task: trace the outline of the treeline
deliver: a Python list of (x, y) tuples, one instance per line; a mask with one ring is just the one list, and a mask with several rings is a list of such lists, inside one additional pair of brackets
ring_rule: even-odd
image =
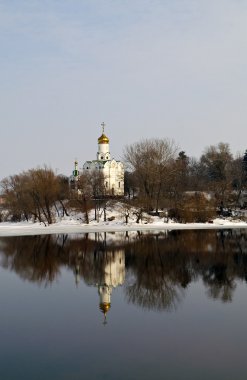
[[(234, 157), (230, 150), (229, 144), (223, 143), (206, 148), (199, 159), (191, 158), (185, 152), (178, 149), (173, 141), (166, 139), (147, 139), (127, 146), (124, 152), (125, 170), (125, 201), (123, 209), (123, 217), (127, 224), (131, 206), (135, 206), (135, 216), (138, 223), (141, 219), (144, 211), (149, 211), (169, 210), (169, 217), (186, 222), (204, 222), (215, 216), (217, 210), (222, 213), (224, 209), (244, 206), (243, 191), (247, 189), (247, 153)], [(0, 183), (1, 198), (5, 215), (0, 213), (0, 218), (15, 221), (32, 220), (50, 224), (55, 221), (56, 215), (61, 216), (68, 215), (70, 207), (83, 212), (85, 223), (89, 223), (89, 210), (94, 207), (95, 211), (95, 219), (99, 221), (99, 215), (103, 215), (106, 221), (106, 207), (104, 181), (101, 171), (96, 171), (80, 175), (79, 180), (69, 184), (68, 177), (58, 175), (51, 169), (46, 166), (42, 168), (31, 169), (20, 174), (5, 178)]]
[(126, 147), (124, 156), (128, 169), (125, 179), (126, 194), (131, 198), (137, 198), (140, 203), (148, 209), (158, 210), (164, 208), (173, 209), (175, 214), (183, 218), (193, 210), (198, 213), (202, 210), (208, 210), (207, 218), (210, 214), (215, 213), (215, 209), (223, 210), (223, 208), (236, 207), (243, 205), (241, 197), (244, 189), (247, 189), (247, 150), (243, 156), (241, 155), (234, 157), (230, 150), (229, 144), (222, 143), (206, 148), (199, 159), (191, 158), (183, 151), (179, 151), (174, 142), (168, 140), (152, 139), (150, 140), (144, 140)]

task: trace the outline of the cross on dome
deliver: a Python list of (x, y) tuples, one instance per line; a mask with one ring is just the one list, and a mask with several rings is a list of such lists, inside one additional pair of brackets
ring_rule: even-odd
[(98, 139), (98, 144), (109, 144), (109, 138), (104, 134), (105, 124), (103, 121), (101, 124), (102, 130), (102, 134)]
[(105, 123), (103, 122), (101, 123), (102, 129), (102, 133), (104, 133)]

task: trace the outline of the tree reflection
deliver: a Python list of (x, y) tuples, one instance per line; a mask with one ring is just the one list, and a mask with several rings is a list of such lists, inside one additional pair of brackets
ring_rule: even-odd
[(5, 244), (4, 255), (1, 255), (1, 265), (5, 268), (15, 271), (23, 279), (38, 283), (43, 283), (46, 285), (53, 282), (60, 274), (60, 268), (61, 264), (58, 259), (58, 247), (54, 238), (50, 235), (44, 235), (46, 236), (23, 237), (7, 238), (4, 240)]
[(227, 266), (223, 264), (216, 264), (209, 268), (207, 272), (203, 274), (203, 280), (205, 284), (208, 289), (207, 293), (209, 297), (216, 299), (220, 299), (224, 302), (231, 302), (233, 298), (233, 293), (236, 287), (236, 283), (234, 281), (234, 277), (231, 277), (227, 270)]
[(146, 309), (159, 310), (157, 311), (165, 310), (169, 311), (175, 309), (180, 302), (184, 295), (183, 291), (180, 287), (175, 284), (169, 283), (162, 284), (157, 288), (148, 288), (136, 283), (126, 287), (126, 294), (128, 302), (138, 305)]
[(129, 233), (127, 240), (125, 232), (119, 237), (114, 234), (110, 234), (50, 235), (0, 238), (0, 265), (4, 268), (15, 272), (23, 279), (46, 286), (59, 278), (62, 267), (73, 272), (76, 286), (82, 281), (98, 290), (101, 310), (109, 310), (112, 288), (123, 285), (127, 301), (146, 309), (161, 310), (167, 311), (176, 309), (185, 296), (186, 290), (191, 283), (201, 279), (204, 285), (208, 296), (223, 302), (232, 302), (238, 279), (246, 281), (247, 277), (247, 230), (209, 230), (173, 231), (157, 234)]
[(168, 241), (165, 241), (157, 236), (144, 236), (132, 244), (132, 252), (126, 260), (131, 269), (131, 283), (126, 284), (125, 294), (128, 301), (147, 309), (166, 310), (171, 310), (175, 308), (184, 296), (184, 290), (190, 277), (185, 262), (181, 263), (182, 258), (173, 253), (163, 251)]

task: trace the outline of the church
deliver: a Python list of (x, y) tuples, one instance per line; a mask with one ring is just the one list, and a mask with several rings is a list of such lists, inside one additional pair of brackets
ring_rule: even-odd
[(105, 135), (104, 131), (105, 127), (105, 123), (101, 124), (102, 129), (102, 133), (98, 140), (98, 149), (95, 160), (87, 161), (84, 163), (82, 171), (78, 171), (78, 163), (79, 162), (75, 161), (75, 166), (73, 174), (70, 178), (70, 182), (74, 182), (75, 186), (78, 181), (80, 174), (91, 173), (99, 170), (102, 174), (103, 179), (104, 183), (104, 191), (105, 195), (112, 196), (124, 196), (124, 166), (122, 162), (111, 158), (110, 150), (109, 145), (109, 138)]

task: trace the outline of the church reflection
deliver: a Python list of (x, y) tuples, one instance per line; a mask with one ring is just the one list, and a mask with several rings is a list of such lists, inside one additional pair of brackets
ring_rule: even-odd
[(106, 323), (106, 315), (109, 310), (111, 306), (111, 296), (113, 289), (119, 286), (124, 284), (125, 276), (125, 256), (123, 250), (120, 250), (116, 252), (104, 252), (104, 259), (102, 263), (102, 270), (99, 277), (95, 279), (96, 281), (95, 283), (98, 288), (99, 300), (99, 307), (104, 315), (104, 323)]
[(82, 276), (87, 285), (94, 286), (98, 289), (99, 301), (99, 310), (104, 314), (104, 324), (108, 323), (107, 322), (106, 316), (111, 307), (111, 297), (113, 289), (123, 285), (125, 280), (125, 254), (123, 248), (113, 247), (108, 247), (107, 242), (106, 234), (97, 233), (94, 237), (95, 241), (95, 246), (93, 252), (89, 253), (79, 250), (76, 255), (74, 268), (75, 284), (78, 288), (80, 280)]
[(69, 235), (52, 235), (0, 238), (0, 264), (2, 268), (13, 271), (21, 278), (44, 286), (51, 284), (61, 276), (64, 269), (74, 274), (75, 285), (79, 288), (80, 282), (84, 282), (88, 286), (94, 287), (99, 297), (98, 306), (103, 315), (104, 324), (112, 305), (112, 296), (116, 287), (122, 287), (127, 302), (147, 310), (168, 311), (176, 309), (185, 297), (189, 285), (194, 282), (201, 281), (208, 297), (219, 300), (224, 303), (232, 301), (238, 281), (247, 281), (247, 230), (197, 231), (173, 231), (155, 234), (130, 233), (127, 240), (125, 233), (119, 234), (108, 233)]

